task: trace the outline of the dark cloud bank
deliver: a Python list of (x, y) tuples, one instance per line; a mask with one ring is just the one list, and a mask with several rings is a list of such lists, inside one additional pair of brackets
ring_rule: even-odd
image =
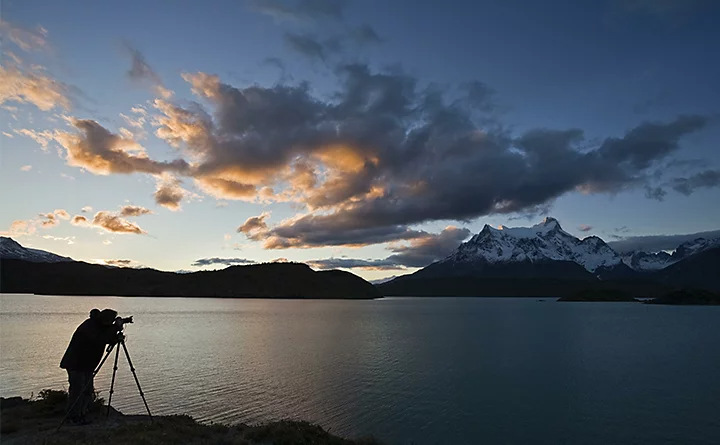
[[(677, 159), (683, 138), (709, 125), (706, 116), (682, 115), (665, 122), (643, 122), (621, 135), (588, 142), (582, 130), (537, 128), (516, 136), (498, 115), (494, 90), (481, 82), (471, 82), (453, 90), (422, 84), (415, 78), (396, 70), (378, 72), (363, 64), (341, 64), (333, 70), (339, 86), (330, 100), (315, 96), (307, 83), (237, 88), (208, 73), (183, 74), (201, 103), (178, 103), (158, 98), (154, 103), (156, 135), (178, 149), (181, 157), (168, 163), (153, 160), (126, 139), (111, 133), (94, 121), (72, 120), (78, 132), (58, 135), (71, 164), (98, 174), (138, 172), (191, 178), (202, 191), (220, 199), (287, 201), (303, 204), (308, 212), (270, 227), (263, 218), (240, 231), (271, 249), (366, 245), (404, 240), (411, 245), (429, 235), (412, 227), (428, 221), (468, 221), (489, 214), (515, 214), (541, 209), (567, 193), (610, 194), (634, 189), (647, 191), (648, 197), (660, 199), (669, 192), (692, 194), (696, 189), (720, 186), (720, 171), (712, 168), (676, 175), (665, 166)], [(160, 203), (178, 202), (179, 192), (170, 197), (163, 189), (156, 197)], [(396, 246), (394, 255), (410, 255)], [(405, 257), (402, 264), (422, 264)], [(134, 70), (147, 77), (142, 64)]]

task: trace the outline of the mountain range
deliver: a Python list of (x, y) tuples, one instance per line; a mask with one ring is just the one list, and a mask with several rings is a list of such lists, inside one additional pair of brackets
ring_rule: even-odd
[(90, 295), (211, 296), (223, 297), (244, 296), (301, 298), (374, 298), (382, 295), (561, 296), (588, 289), (618, 290), (638, 296), (653, 295), (679, 288), (694, 288), (720, 292), (720, 238), (710, 239), (699, 238), (679, 245), (673, 252), (617, 252), (596, 235), (580, 239), (563, 230), (555, 218), (546, 218), (532, 227), (494, 228), (488, 225), (444, 259), (411, 274), (370, 283), (350, 273), (335, 270), (318, 272), (301, 263), (234, 266), (219, 271), (182, 273), (165, 272), (149, 269), (131, 269), (89, 264), (41, 250), (26, 248), (10, 238), (0, 237), (0, 292)]
[(9, 238), (1, 237), (0, 242), (0, 293), (29, 293), (51, 295), (78, 295), (206, 297), (287, 298), (324, 298), (362, 299), (377, 298), (381, 296), (374, 286), (352, 273), (337, 270), (325, 271), (315, 271), (305, 264), (297, 263), (273, 263), (242, 266), (232, 266), (222, 270), (185, 273), (166, 272), (150, 269), (139, 269), (116, 267), (81, 262), (39, 250), (26, 248)]
[(681, 244), (671, 253), (628, 252), (620, 254), (596, 235), (580, 239), (563, 230), (559, 222), (553, 218), (548, 218), (531, 227), (510, 228), (506, 227), (494, 228), (486, 224), (482, 231), (458, 247), (451, 255), (416, 272), (379, 285), (385, 295), (528, 295), (557, 295), (591, 287), (606, 289), (615, 288), (636, 294), (653, 294), (679, 286), (697, 287), (712, 290), (720, 290), (720, 280), (712, 270), (719, 270), (720, 239), (698, 239)]
[(0, 259), (12, 259), (21, 260), (39, 263), (49, 263), (74, 261), (72, 258), (60, 256), (46, 251), (24, 247), (12, 239), (7, 237), (0, 237)]

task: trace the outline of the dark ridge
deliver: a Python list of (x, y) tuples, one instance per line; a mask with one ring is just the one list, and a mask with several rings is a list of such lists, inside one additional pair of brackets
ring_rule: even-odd
[(720, 248), (713, 248), (691, 256), (679, 262), (665, 268), (656, 273), (659, 280), (668, 285), (678, 288), (691, 288), (704, 289), (716, 292), (720, 292)]
[(381, 297), (374, 285), (351, 273), (342, 271), (313, 271), (309, 266), (299, 263), (273, 263), (243, 266), (233, 266), (217, 271), (206, 271), (183, 274), (146, 269), (116, 268), (79, 262), (47, 263), (35, 263), (19, 260), (1, 260), (0, 265), (0, 293), (28, 293), (52, 295), (125, 296), (252, 298), (305, 298), (334, 299), (368, 299)]

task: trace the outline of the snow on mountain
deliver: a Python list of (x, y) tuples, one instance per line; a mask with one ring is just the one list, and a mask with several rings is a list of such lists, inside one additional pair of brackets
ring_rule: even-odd
[(688, 257), (713, 248), (720, 248), (720, 238), (711, 239), (701, 238), (697, 238), (697, 239), (683, 243), (679, 246), (672, 255), (674, 262), (680, 261)]
[(621, 254), (622, 261), (631, 268), (638, 271), (643, 271), (660, 270), (674, 263), (671, 255), (663, 251), (655, 253), (641, 252), (643, 251), (637, 252), (634, 251)]
[(7, 237), (0, 237), (0, 259), (16, 259), (34, 262), (52, 263), (53, 262), (64, 262), (75, 261), (71, 258), (60, 256), (46, 251), (24, 247), (12, 239)]
[(441, 262), (469, 262), (506, 263), (527, 261), (534, 262), (551, 260), (576, 262), (592, 273), (599, 269), (614, 268), (622, 263), (621, 257), (600, 238), (592, 236), (582, 240), (564, 231), (556, 219), (548, 217), (540, 223), (528, 228), (524, 227), (512, 228), (501, 226), (498, 230), (486, 224), (482, 231), (460, 246), (457, 251)]
[(622, 254), (622, 259), (624, 263), (633, 269), (640, 271), (648, 271), (659, 270), (683, 260), (689, 257), (712, 248), (720, 248), (720, 238), (711, 239), (697, 238), (697, 239), (683, 243), (671, 254), (664, 252), (651, 253), (640, 251), (633, 251)]

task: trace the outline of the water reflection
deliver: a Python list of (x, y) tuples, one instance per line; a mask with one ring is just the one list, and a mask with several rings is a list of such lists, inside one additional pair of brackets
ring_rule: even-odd
[[(128, 347), (153, 414), (188, 413), (200, 419), (229, 422), (256, 422), (290, 417), (313, 421), (344, 435), (376, 434), (392, 443), (476, 443), (479, 437), (490, 443), (660, 443), (667, 437), (683, 438), (685, 443), (710, 443), (719, 436), (720, 384), (716, 377), (720, 357), (710, 353), (720, 335), (717, 308), (671, 308), (624, 304), (560, 304), (508, 299), (389, 299), (377, 301), (294, 301), (201, 299), (0, 296), (0, 394), (27, 396), (44, 388), (67, 388), (66, 374), (57, 366), (73, 331), (92, 307), (110, 307), (136, 318), (126, 329)], [(128, 366), (121, 362), (113, 405), (124, 411), (141, 414), (144, 408)], [(106, 364), (95, 383), (107, 395), (113, 366)]]

